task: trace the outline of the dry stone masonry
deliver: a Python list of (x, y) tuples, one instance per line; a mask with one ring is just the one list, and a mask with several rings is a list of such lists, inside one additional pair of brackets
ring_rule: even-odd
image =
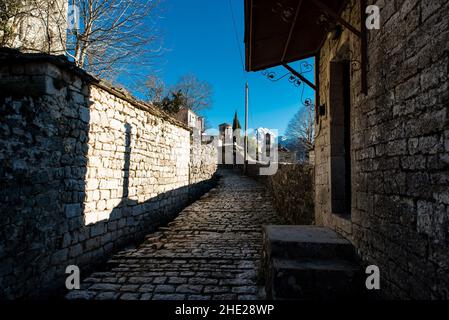
[(215, 173), (217, 160), (216, 150), (199, 142), (192, 148), (191, 132), (187, 127), (151, 106), (135, 101), (125, 93), (101, 83), (62, 59), (45, 55), (21, 54), (10, 50), (1, 52), (0, 59), (0, 198), (0, 280), (2, 298), (29, 297), (64, 286), (66, 265), (74, 264), (85, 270), (125, 244), (137, 240), (172, 218), (196, 196), (209, 187)]

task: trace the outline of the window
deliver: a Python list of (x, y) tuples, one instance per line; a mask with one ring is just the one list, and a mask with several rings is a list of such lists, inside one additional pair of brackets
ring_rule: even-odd
[(270, 156), (271, 146), (271, 137), (270, 133), (266, 133), (265, 139), (266, 153), (267, 158), (270, 158), (271, 154)]
[(337, 62), (332, 62), (330, 68), (330, 139), (330, 157), (331, 175), (330, 179), (331, 185), (331, 203), (332, 213), (343, 215), (350, 215), (351, 211), (352, 188), (351, 183), (351, 127), (350, 123), (351, 115), (351, 86), (350, 63), (347, 61), (339, 61)]

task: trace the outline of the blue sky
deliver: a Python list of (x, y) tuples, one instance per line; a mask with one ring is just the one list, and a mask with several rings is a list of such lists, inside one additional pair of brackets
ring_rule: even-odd
[[(250, 87), (250, 108), (249, 128), (265, 127), (278, 130), (282, 134), (292, 116), (301, 106), (300, 98), (301, 90), (289, 83), (287, 78), (275, 83), (270, 81), (260, 73), (244, 73), (238, 47), (239, 45), (244, 59), (244, 48), (243, 37), (244, 31), (243, 0), (231, 0), (237, 28), (238, 40), (237, 44), (230, 7), (229, 0), (165, 0), (164, 11), (161, 18), (157, 23), (164, 36), (164, 47), (166, 51), (160, 59), (156, 69), (158, 75), (169, 85), (175, 84), (182, 75), (192, 73), (200, 79), (208, 82), (212, 85), (214, 92), (212, 108), (204, 113), (211, 127), (215, 128), (221, 123), (225, 122), (232, 123), (234, 113), (237, 109), (242, 126), (244, 121), (244, 85), (247, 80)], [(286, 73), (284, 68), (276, 68), (277, 74), (282, 75)], [(313, 98), (313, 92), (307, 87), (305, 93)], [(313, 71), (308, 78), (313, 79)]]

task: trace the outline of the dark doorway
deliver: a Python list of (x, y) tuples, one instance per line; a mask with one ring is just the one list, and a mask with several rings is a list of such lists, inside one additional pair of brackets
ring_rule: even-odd
[(350, 65), (349, 61), (331, 62), (330, 75), (330, 123), (331, 159), (331, 197), (332, 213), (343, 215), (350, 215), (351, 211), (352, 188), (351, 183), (351, 82)]

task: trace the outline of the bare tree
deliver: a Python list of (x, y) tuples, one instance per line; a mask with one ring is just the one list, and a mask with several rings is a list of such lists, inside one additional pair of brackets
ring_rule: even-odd
[(164, 81), (160, 78), (154, 75), (151, 75), (146, 79), (145, 86), (147, 89), (147, 97), (149, 101), (161, 101), (164, 96), (166, 89)]
[(176, 108), (168, 108), (165, 106), (173, 104), (169, 101), (175, 101), (177, 105), (189, 108), (194, 111), (198, 112), (206, 109), (212, 106), (212, 95), (213, 93), (211, 85), (205, 81), (201, 81), (194, 75), (190, 74), (182, 76), (179, 80), (178, 83), (168, 88), (167, 87), (162, 79), (153, 74), (142, 79), (137, 79), (132, 86), (132, 90), (140, 95), (145, 100), (167, 111), (169, 109), (172, 114)]
[(146, 77), (142, 77), (136, 80), (131, 86), (131, 90), (140, 96), (144, 100), (151, 103), (156, 103), (161, 102), (163, 98), (167, 96), (167, 92), (165, 83), (161, 78), (154, 74), (153, 74)]
[[(161, 0), (12, 0), (0, 0), (0, 38), (2, 46), (14, 47), (24, 51), (37, 51), (55, 54), (66, 54), (73, 59), (76, 65), (94, 74), (112, 81), (120, 74), (134, 75), (141, 72), (145, 73), (145, 67), (151, 66), (154, 57), (160, 53), (160, 34), (155, 26), (155, 21), (159, 14)], [(78, 27), (67, 32), (68, 23), (67, 14), (68, 4), (78, 15)]]
[(80, 27), (69, 36), (68, 47), (68, 53), (74, 60), (77, 65), (95, 74), (112, 80), (117, 75), (126, 72), (132, 74), (138, 72), (142, 67), (151, 65), (152, 60), (160, 50), (158, 43), (159, 34), (154, 25), (154, 19), (158, 17), (160, 4), (160, 0), (70, 0), (78, 7), (80, 16)]
[(290, 121), (287, 127), (285, 135), (289, 138), (293, 140), (295, 145), (299, 148), (305, 149), (307, 155), (314, 147), (315, 130), (314, 115), (314, 105), (310, 103), (306, 103), (304, 107), (297, 112)]
[(208, 82), (199, 80), (195, 75), (189, 74), (180, 78), (179, 82), (177, 83), (171, 91), (174, 92), (181, 92), (186, 99), (186, 107), (187, 107), (196, 112), (204, 110), (210, 108), (212, 105), (212, 99), (213, 91), (211, 86)]

